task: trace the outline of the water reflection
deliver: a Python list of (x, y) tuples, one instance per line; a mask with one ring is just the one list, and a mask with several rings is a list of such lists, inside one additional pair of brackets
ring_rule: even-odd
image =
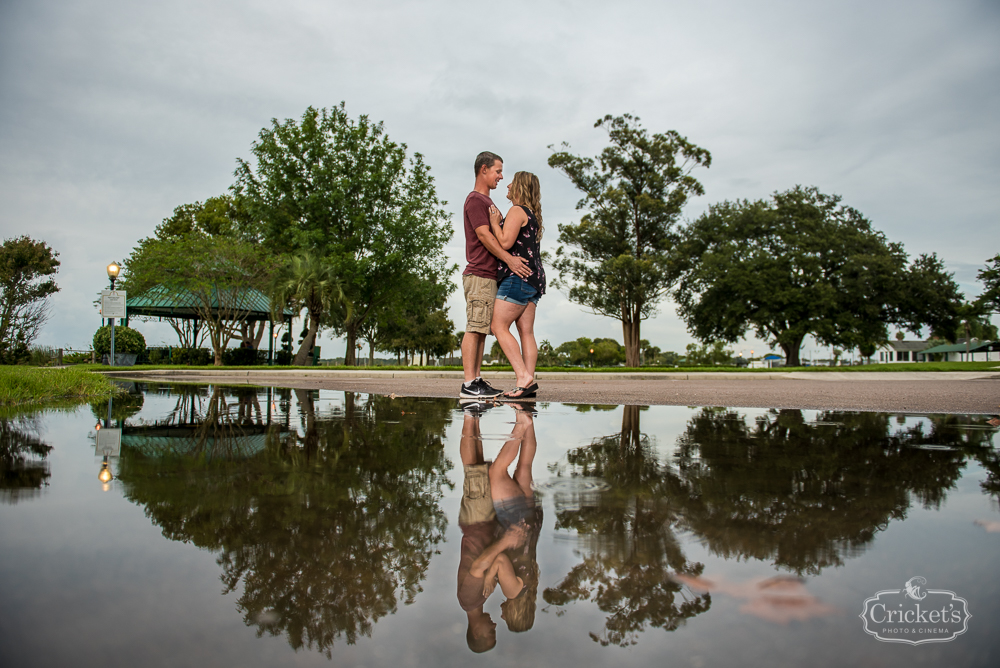
[(679, 493), (675, 478), (659, 460), (651, 439), (640, 431), (640, 406), (624, 406), (621, 432), (595, 439), (589, 445), (571, 450), (567, 455), (563, 475), (604, 478), (609, 488), (586, 501), (577, 500), (567, 506), (557, 503), (557, 529), (576, 531), (586, 555), (556, 586), (545, 589), (543, 599), (552, 606), (564, 606), (574, 601), (593, 601), (607, 616), (602, 633), (591, 633), (591, 638), (601, 644), (626, 646), (637, 642), (639, 633), (649, 627), (675, 630), (688, 619), (709, 610), (711, 603), (711, 594), (694, 594), (672, 577), (677, 573), (701, 574), (704, 565), (687, 561), (675, 532), (679, 517), (675, 501)]
[[(733, 623), (737, 609), (753, 627), (738, 627), (732, 638), (770, 628), (765, 643), (793, 642), (820, 627), (852, 631), (856, 616), (834, 583), (847, 572), (833, 573), (880, 540), (884, 552), (866, 555), (852, 565), (873, 580), (894, 581), (896, 562), (953, 566), (965, 579), (947, 585), (979, 597), (977, 610), (996, 597), (987, 584), (999, 524), (972, 481), (996, 503), (1000, 468), (989, 421), (975, 416), (901, 416), (864, 413), (620, 407), (621, 422), (603, 406), (533, 411), (530, 406), (481, 406), (456, 413), (456, 402), (281, 389), (152, 386), (123, 400), (91, 406), (106, 433), (120, 433), (120, 448), (95, 442), (117, 478), (111, 487), (140, 508), (165, 538), (208, 549), (208, 588), (176, 580), (185, 622), (213, 624), (205, 609), (221, 604), (225, 613), (212, 629), (212, 642), (253, 653), (305, 648), (351, 663), (403, 663), (419, 654), (425, 662), (487, 649), (506, 658), (544, 647), (535, 660), (565, 663), (606, 646), (644, 645), (644, 649), (701, 657), (705, 630)], [(39, 417), (5, 417), (0, 424), (5, 500), (36, 495), (51, 482), (45, 502), (4, 509), (26, 526), (51, 527), (73, 506), (75, 525), (96, 527), (121, 498), (103, 494), (100, 506), (87, 506), (94, 475), (75, 488), (78, 470), (95, 463), (76, 442), (93, 426), (86, 408), (72, 416), (73, 439), (50, 455), (59, 432)], [(50, 612), (40, 558), (65, 572), (88, 549), (103, 559), (109, 548), (86, 543), (93, 531), (77, 531), (79, 542), (59, 551), (59, 538), (22, 529), (5, 544), (24, 553), (4, 582), (32, 581), (42, 596), (22, 595), (16, 604), (36, 615), (7, 635), (42, 633), (31, 620)], [(162, 615), (171, 633), (181, 622), (168, 601), (147, 604), (163, 589), (137, 565), (162, 573), (161, 540), (135, 540), (148, 527), (142, 513), (127, 510), (128, 531), (101, 535), (135, 567), (128, 585), (116, 588), (114, 606)], [(449, 496), (450, 456), (463, 464), (461, 506), (452, 544), (441, 548), (448, 527), (445, 511), (459, 506), (458, 490)], [(384, 625), (379, 642), (348, 649), (387, 616), (418, 600), (418, 608)], [(230, 630), (233, 607), (256, 634), (280, 639), (245, 650), (246, 631)], [(90, 605), (85, 577), (66, 590), (85, 602), (62, 613), (77, 620)], [(948, 535), (936, 545), (916, 562), (899, 548), (928, 538)], [(549, 480), (532, 478), (533, 464), (548, 464)], [(191, 659), (206, 650), (194, 640), (184, 650)], [(108, 612), (89, 621), (95, 626), (108, 624)], [(76, 653), (80, 636), (62, 641)], [(595, 439), (587, 424), (607, 430)], [(217, 576), (229, 598), (218, 598)], [(131, 633), (156, 626), (137, 622)]]
[(53, 448), (41, 439), (41, 420), (39, 414), (0, 415), (0, 487), (2, 491), (0, 502), (12, 504), (39, 496), (51, 476), (48, 463), (44, 461)]
[(534, 623), (539, 576), (536, 553), (543, 515), (533, 489), (532, 466), (537, 447), (531, 404), (512, 405), (516, 413), (514, 428), (493, 461), (485, 460), (480, 425), (481, 414), (493, 407), (487, 402), (465, 401), (460, 450), (463, 467), (463, 493), (458, 522), (463, 534), (458, 574), (458, 601), (467, 616), (467, 641), (469, 649), (480, 654), (496, 646), (496, 624), (482, 607), (498, 586), (506, 600), (501, 604), (501, 616), (511, 632), (522, 632), (531, 629)]
[[(177, 428), (191, 430), (168, 435), (163, 424), (125, 429), (125, 436), (158, 439), (161, 447), (124, 447), (118, 476), (127, 498), (141, 505), (166, 537), (218, 552), (226, 592), (239, 592), (237, 606), (248, 625), (257, 627), (257, 634), (284, 635), (292, 647), (317, 649), (328, 656), (337, 638), (352, 643), (371, 632), (373, 622), (415, 599), (436, 546), (442, 539), (447, 519), (438, 504), (450, 465), (441, 442), (452, 403), (346, 394), (344, 402), (319, 415), (314, 391), (295, 391), (301, 430), (286, 429), (293, 394), (279, 391), (274, 398), (275, 412), (260, 409), (256, 390), (215, 389), (207, 400), (195, 390), (178, 390)], [(201, 416), (192, 426), (191, 415)]]
[(652, 438), (640, 430), (640, 407), (624, 407), (621, 431), (567, 452), (566, 460), (550, 467), (558, 475), (585, 480), (604, 479), (609, 488), (580, 497), (556, 495), (557, 529), (575, 531), (585, 557), (559, 584), (544, 591), (544, 600), (555, 607), (590, 599), (607, 615), (603, 631), (590, 636), (602, 644), (632, 645), (646, 627), (674, 630), (687, 619), (709, 610), (712, 590), (746, 598), (743, 611), (777, 621), (827, 612), (823, 602), (809, 598), (800, 579), (782, 581), (778, 597), (773, 582), (732, 584), (701, 577), (703, 565), (686, 560), (675, 533), (689, 531), (713, 554), (729, 559), (756, 559), (800, 576), (816, 574), (861, 553), (891, 521), (904, 519), (913, 502), (938, 509), (961, 475), (970, 454), (990, 472), (983, 491), (996, 494), (997, 456), (985, 417), (936, 416), (913, 425), (884, 414), (825, 412), (809, 423), (800, 410), (775, 410), (751, 419), (733, 409), (703, 408), (693, 415), (678, 438), (672, 461), (660, 461)]

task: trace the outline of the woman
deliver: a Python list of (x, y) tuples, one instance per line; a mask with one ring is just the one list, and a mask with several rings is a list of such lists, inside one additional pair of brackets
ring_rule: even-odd
[[(517, 387), (503, 394), (504, 398), (515, 399), (535, 397), (538, 387), (534, 377), (538, 353), (533, 327), (538, 300), (545, 292), (546, 283), (539, 244), (543, 233), (539, 181), (535, 175), (527, 172), (517, 172), (508, 186), (507, 198), (513, 205), (504, 219), (498, 210), (491, 206), (490, 215), (491, 229), (501, 246), (513, 255), (524, 258), (533, 273), (525, 280), (513, 273), (505, 263), (500, 262), (497, 276), (498, 288), (491, 328), (515, 373)], [(521, 343), (520, 349), (510, 329), (512, 323), (516, 323)]]

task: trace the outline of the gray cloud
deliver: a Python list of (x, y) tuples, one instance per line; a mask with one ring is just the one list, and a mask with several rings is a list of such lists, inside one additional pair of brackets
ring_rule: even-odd
[[(123, 256), (177, 205), (222, 193), (231, 184), (236, 157), (248, 157), (250, 144), (271, 118), (299, 117), (307, 105), (326, 106), (346, 101), (349, 113), (384, 120), (389, 136), (426, 155), (457, 229), (447, 255), (462, 262), (461, 204), (472, 183), (470, 160), (485, 147), (504, 155), (508, 171), (526, 169), (542, 177), (548, 249), (556, 246), (556, 225), (577, 220), (576, 194), (566, 180), (546, 166), (549, 145), (566, 141), (583, 154), (599, 152), (604, 138), (592, 122), (607, 113), (634, 112), (651, 131), (677, 130), (713, 153), (713, 167), (698, 174), (708, 191), (685, 212), (692, 218), (720, 199), (759, 198), (802, 182), (842, 196), (912, 254), (937, 251), (971, 295), (979, 291), (974, 272), (999, 250), (990, 235), (1000, 211), (994, 193), (1000, 150), (1000, 56), (995, 47), (1000, 11), (990, 2), (846, 2), (823, 6), (791, 2), (516, 2), (490, 7), (453, 2), (160, 2), (11, 1), (0, 4), (0, 230), (5, 237), (24, 233), (46, 240), (62, 253), (61, 287), (42, 343), (85, 347), (98, 320), (90, 301), (103, 284), (103, 265)], [(537, 331), (555, 343), (584, 334), (621, 337), (617, 323), (589, 316), (554, 292), (542, 302)], [(667, 303), (658, 318), (644, 325), (644, 336), (665, 349), (682, 349), (690, 339)], [(451, 317), (462, 327), (461, 297), (455, 295)], [(153, 327), (147, 338), (170, 337)]]

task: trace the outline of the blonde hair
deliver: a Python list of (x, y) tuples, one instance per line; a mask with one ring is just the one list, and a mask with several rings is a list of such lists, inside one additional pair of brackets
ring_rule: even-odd
[(542, 222), (542, 216), (540, 200), (540, 187), (538, 178), (533, 173), (520, 171), (515, 173), (511, 183), (511, 196), (513, 204), (526, 206), (534, 215), (539, 225), (538, 241), (541, 240), (544, 229)]

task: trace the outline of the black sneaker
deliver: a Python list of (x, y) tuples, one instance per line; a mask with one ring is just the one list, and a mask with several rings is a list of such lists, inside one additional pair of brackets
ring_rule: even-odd
[(460, 394), (460, 398), (467, 399), (489, 399), (499, 396), (502, 392), (492, 387), (479, 377), (467, 385), (463, 383)]
[(493, 408), (494, 404), (490, 401), (486, 401), (473, 399), (464, 399), (459, 402), (462, 409), (466, 414), (477, 418), (482, 416), (487, 411)]
[(483, 378), (479, 378), (479, 382), (486, 388), (491, 392), (496, 392), (498, 395), (503, 393), (503, 391), (498, 389), (491, 385), (488, 381)]

